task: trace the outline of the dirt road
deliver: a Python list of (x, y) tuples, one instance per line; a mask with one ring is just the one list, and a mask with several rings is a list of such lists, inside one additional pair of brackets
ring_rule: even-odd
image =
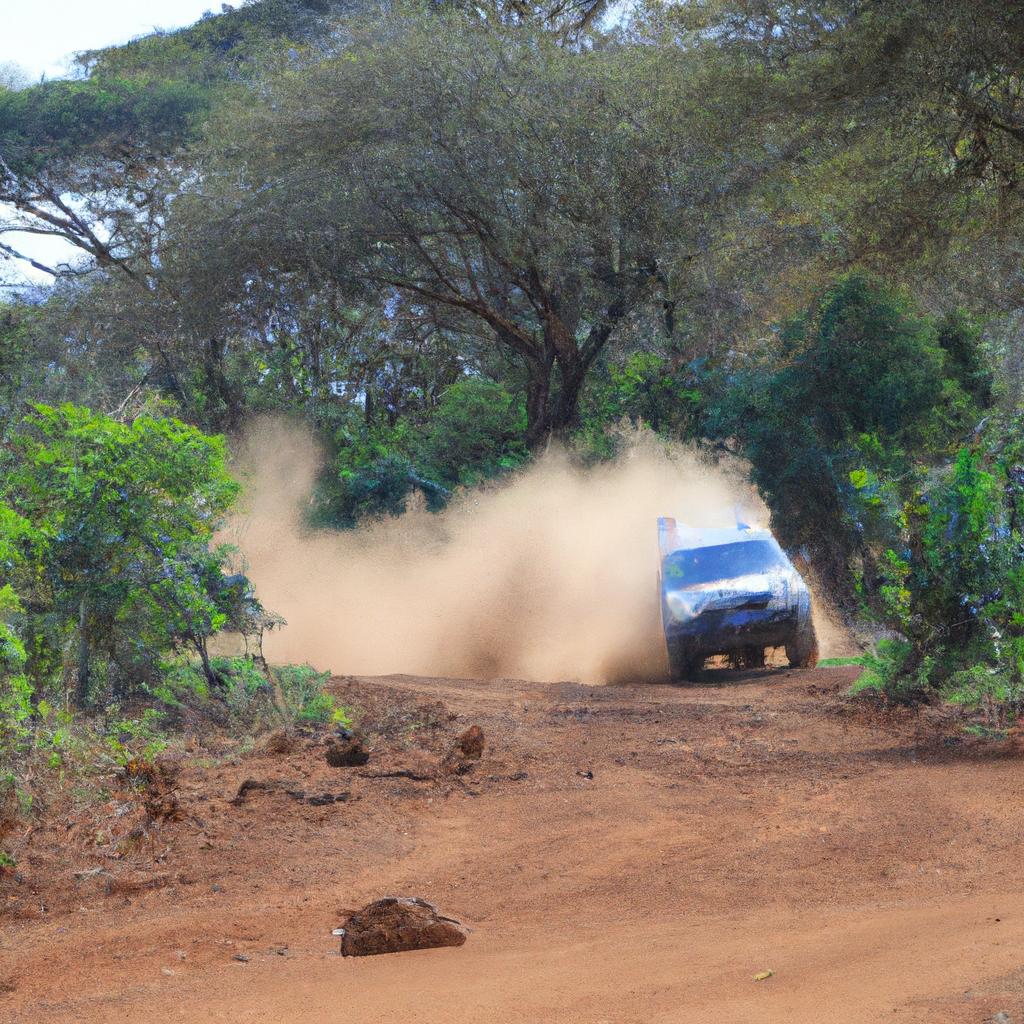
[[(119, 863), (101, 862), (75, 827), (40, 838), (21, 885), (8, 886), (0, 939), (0, 1021), (353, 1023), (357, 1022), (627, 1024), (982, 1022), (1001, 1011), (1024, 1022), (1024, 894), (1021, 887), (1024, 777), (1021, 762), (1004, 751), (965, 742), (932, 715), (867, 713), (843, 700), (853, 669), (822, 669), (810, 672), (717, 673), (700, 687), (605, 687), (420, 679), (336, 680), (335, 689), (373, 722), (376, 749), (367, 769), (330, 769), (317, 747), (185, 771), (179, 792), (187, 814)], [(343, 961), (330, 934), (345, 911), (384, 894), (421, 894), (473, 928), (464, 947)], [(393, 770), (425, 777), (452, 736), (471, 722), (483, 726), (488, 750), (472, 774), (461, 778), (372, 778)], [(272, 791), (252, 793), (239, 807), (228, 802), (245, 779), (300, 779), (306, 791), (345, 790), (348, 800), (320, 808)]]

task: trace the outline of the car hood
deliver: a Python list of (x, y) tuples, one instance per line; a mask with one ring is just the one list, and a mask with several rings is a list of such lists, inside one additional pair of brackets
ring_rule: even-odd
[(678, 623), (687, 622), (706, 612), (748, 608), (757, 609), (784, 610), (789, 607), (796, 608), (807, 599), (807, 590), (799, 576), (790, 570), (749, 575), (680, 587), (664, 586), (664, 609), (672, 620)]

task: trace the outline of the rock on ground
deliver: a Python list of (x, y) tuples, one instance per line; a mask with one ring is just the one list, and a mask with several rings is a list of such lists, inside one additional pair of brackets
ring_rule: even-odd
[(461, 752), (464, 757), (470, 760), (479, 760), (482, 756), (484, 745), (484, 733), (479, 725), (472, 725), (459, 736), (456, 742), (456, 746)]
[(472, 725), (457, 737), (443, 760), (442, 765), (443, 770), (449, 773), (461, 775), (470, 771), (474, 762), (481, 759), (484, 747), (484, 734), (479, 725)]
[(458, 921), (440, 915), (435, 906), (418, 897), (388, 897), (372, 903), (351, 915), (344, 923), (341, 950), (342, 956), (362, 956), (430, 948), (462, 946), (468, 934)]

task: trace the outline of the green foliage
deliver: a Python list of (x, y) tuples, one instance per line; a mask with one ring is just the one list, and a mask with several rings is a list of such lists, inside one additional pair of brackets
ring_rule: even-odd
[(100, 81), (53, 80), (18, 91), (0, 90), (0, 148), (11, 169), (20, 174), (38, 173), (47, 163), (82, 157), (86, 152), (103, 154), (126, 144), (164, 150), (187, 139), (191, 127), (210, 105), (204, 89), (186, 81), (111, 79)]
[(526, 458), (527, 452), (523, 440), (526, 424), (522, 401), (497, 382), (466, 376), (446, 389), (421, 430), (412, 437), (410, 446), (418, 475), (436, 481), (448, 489), (471, 485), (516, 467)]
[(720, 406), (711, 408), (705, 422), (712, 434), (739, 437), (755, 479), (772, 512), (774, 527), (787, 548), (805, 548), (842, 595), (852, 592), (852, 563), (873, 543), (891, 543), (899, 526), (900, 507), (920, 460), (941, 457), (952, 449), (980, 414), (964, 385), (979, 393), (977, 335), (950, 318), (941, 326), (916, 312), (906, 297), (861, 272), (845, 276), (819, 298), (804, 316), (790, 322), (781, 333), (790, 358), (767, 374), (760, 367), (737, 374), (726, 382)]
[[(29, 723), (34, 711), (32, 702), (33, 688), (25, 672), (27, 653), (20, 631), (20, 623), (24, 610), (20, 600), (10, 583), (0, 584), (0, 764), (10, 763), (14, 756), (23, 749), (31, 734)], [(27, 521), (0, 503), (0, 569), (8, 579), (22, 564), (21, 550), (34, 541), (34, 531)]]
[(349, 419), (334, 435), (336, 450), (331, 472), (321, 479), (311, 518), (314, 524), (353, 527), (362, 519), (404, 513), (410, 494), (417, 489), (424, 495), (428, 507), (436, 511), (446, 503), (455, 488), (474, 485), (520, 466), (529, 454), (523, 442), (524, 420), (521, 399), (493, 381), (467, 376), (446, 388), (431, 408), (396, 419), (395, 423), (367, 426), (364, 420)]
[(608, 457), (614, 454), (614, 438), (608, 428), (625, 420), (635, 425), (643, 424), (664, 436), (690, 439), (696, 432), (702, 411), (703, 393), (703, 360), (687, 363), (656, 352), (641, 351), (631, 353), (621, 360), (602, 359), (594, 369), (590, 383), (581, 400), (581, 423), (574, 440), (581, 449), (600, 457)]
[[(180, 713), (189, 708), (213, 721), (223, 720), (234, 733), (256, 733), (281, 724), (282, 714), (288, 724), (350, 724), (347, 710), (323, 689), (331, 673), (318, 671), (308, 665), (269, 666), (270, 678), (253, 658), (237, 656), (213, 658), (211, 663), (218, 682), (214, 688), (209, 687), (200, 666), (184, 659), (166, 667), (162, 684), (152, 690), (152, 696), (161, 702), (169, 713)], [(275, 685), (279, 695), (275, 699)]]
[[(60, 650), (69, 634), (76, 637), (79, 653), (76, 698), (82, 704), (97, 696), (100, 683), (121, 697), (158, 672), (160, 656), (171, 649), (188, 648), (205, 660), (207, 639), (227, 622), (232, 596), (221, 572), (228, 549), (211, 549), (210, 542), (239, 489), (227, 473), (223, 440), (206, 436), (179, 421), (140, 417), (128, 425), (79, 407), (67, 405), (58, 408), (38, 406), (12, 437), (0, 486), (0, 500), (31, 527), (33, 537), (18, 545), (22, 562), (12, 584), (29, 611), (24, 625), (28, 648)], [(38, 676), (32, 680), (37, 687), (46, 682)]]
[(870, 691), (884, 693), (897, 699), (907, 696), (917, 689), (918, 680), (914, 678), (908, 679), (904, 671), (911, 654), (911, 646), (907, 641), (892, 639), (882, 639), (878, 644), (876, 649), (862, 657), (863, 671), (851, 688), (851, 692), (855, 694)]
[(993, 709), (998, 705), (1004, 712), (1019, 707), (1024, 689), (1024, 564), (1021, 531), (1019, 470), (1014, 460), (1019, 449), (1019, 423), (999, 422), (986, 436), (999, 438), (988, 454), (963, 447), (951, 467), (922, 481), (907, 500), (900, 516), (899, 547), (885, 550), (880, 559), (880, 613), (885, 622), (901, 635), (900, 645), (885, 652), (885, 666), (867, 675), (866, 681), (891, 693), (904, 695), (926, 689), (939, 689), (959, 702), (984, 707), (989, 718), (998, 717)]
[(0, 149), (9, 168), (18, 174), (33, 174), (67, 159), (113, 159), (127, 151), (143, 152), (147, 158), (174, 151), (192, 139), (220, 91), (240, 76), (244, 67), (315, 31), (318, 19), (340, 5), (329, 0), (266, 0), (202, 19), (195, 26), (171, 33), (155, 33), (124, 45), (81, 54), (80, 62), (87, 75), (80, 79), (46, 81), (17, 90), (0, 88)]
[(152, 708), (145, 708), (140, 718), (115, 718), (107, 723), (104, 739), (107, 748), (115, 763), (123, 766), (134, 760), (151, 761), (168, 747), (169, 742), (167, 736), (159, 729), (163, 714), (159, 710)]
[(324, 686), (330, 676), (330, 672), (319, 672), (308, 665), (285, 665), (272, 668), (279, 684), (286, 708), (294, 721), (300, 724), (332, 724), (347, 726), (351, 724), (348, 710), (339, 704), (334, 697), (324, 691)]

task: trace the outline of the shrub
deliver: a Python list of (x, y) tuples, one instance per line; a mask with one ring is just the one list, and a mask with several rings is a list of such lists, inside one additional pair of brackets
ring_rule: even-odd
[(338, 704), (334, 698), (324, 690), (324, 685), (330, 676), (330, 672), (319, 672), (308, 665), (286, 665), (273, 668), (289, 715), (297, 723), (320, 724), (332, 723), (344, 726), (352, 724), (347, 709)]
[(433, 407), (388, 422), (369, 425), (351, 417), (344, 421), (332, 439), (335, 452), (328, 469), (318, 482), (310, 517), (313, 525), (352, 529), (363, 519), (404, 514), (410, 495), (416, 490), (424, 496), (428, 508), (435, 511), (443, 507), (456, 487), (473, 485), (518, 467), (529, 455), (521, 440), (526, 423), (521, 399), (493, 381), (477, 377), (465, 377), (447, 388)]
[(895, 700), (909, 700), (926, 684), (929, 665), (919, 666), (924, 673), (923, 681), (920, 674), (908, 675), (906, 669), (912, 654), (912, 647), (907, 641), (899, 639), (882, 639), (875, 650), (864, 655), (860, 660), (865, 669), (850, 689), (855, 694), (871, 691), (882, 693)]

